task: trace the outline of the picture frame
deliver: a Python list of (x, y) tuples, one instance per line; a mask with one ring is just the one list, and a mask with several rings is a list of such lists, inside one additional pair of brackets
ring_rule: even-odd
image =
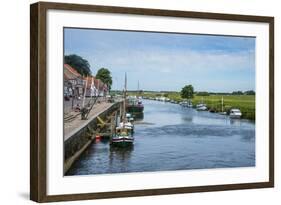
[[(274, 187), (274, 17), (214, 13), (152, 9), (121, 7), (90, 5), (41, 2), (30, 5), (30, 199), (37, 202), (47, 202), (77, 200), (98, 199), (106, 198), (127, 197), (170, 194), (231, 190)], [(267, 171), (267, 180), (250, 182), (228, 183), (221, 183), (210, 185), (203, 185), (154, 188), (132, 189), (112, 191), (85, 192), (54, 194), (48, 194), (48, 181), (49, 173), (48, 162), (51, 160), (48, 157), (48, 136), (49, 130), (47, 116), (48, 118), (48, 96), (50, 91), (48, 88), (48, 51), (47, 49), (50, 38), (48, 35), (48, 25), (51, 21), (48, 15), (48, 11), (60, 11), (65, 13), (72, 12), (79, 12), (88, 14), (93, 13), (113, 15), (145, 17), (156, 17), (165, 21), (166, 18), (170, 18), (221, 21), (225, 23), (232, 22), (241, 23), (241, 22), (262, 24), (268, 26), (267, 34), (268, 38), (268, 42), (264, 42), (268, 45), (268, 67), (264, 68), (268, 74), (268, 99), (268, 111), (267, 115), (268, 135), (263, 137), (267, 139), (268, 150), (267, 157), (268, 162), (264, 165)], [(55, 150), (51, 150), (60, 156), (59, 151)]]

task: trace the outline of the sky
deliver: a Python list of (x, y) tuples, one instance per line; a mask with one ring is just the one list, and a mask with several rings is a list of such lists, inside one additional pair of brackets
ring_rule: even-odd
[(93, 75), (95, 75), (98, 69), (104, 67), (111, 71), (113, 83), (112, 90), (122, 90), (124, 86), (125, 73), (127, 73), (127, 86), (128, 90), (136, 90), (138, 87), (138, 80), (140, 89), (144, 90), (163, 91), (180, 91), (183, 86), (191, 84), (196, 91), (224, 92), (255, 90), (255, 37), (249, 37), (225, 36), (211, 35), (189, 34), (161, 33), (151, 32), (119, 31), (90, 29), (64, 28), (64, 55), (74, 54), (78, 55), (89, 61)]

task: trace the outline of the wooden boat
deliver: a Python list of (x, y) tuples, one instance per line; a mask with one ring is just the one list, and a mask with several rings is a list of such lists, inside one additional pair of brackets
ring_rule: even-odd
[(112, 145), (117, 146), (123, 147), (128, 146), (129, 146), (133, 145), (134, 139), (133, 135), (132, 130), (130, 127), (124, 126), (119, 126), (121, 127), (116, 127), (116, 130), (114, 135), (111, 140)]
[[(124, 94), (123, 107), (122, 112), (120, 117), (121, 119), (119, 125), (115, 127), (115, 132), (111, 138), (111, 144), (115, 146), (119, 146), (123, 147), (126, 146), (133, 145), (134, 140), (133, 133), (133, 129), (134, 127), (131, 121), (130, 123), (126, 114), (126, 96), (127, 82), (127, 78), (125, 73), (125, 85)], [(117, 119), (116, 122), (117, 124)]]

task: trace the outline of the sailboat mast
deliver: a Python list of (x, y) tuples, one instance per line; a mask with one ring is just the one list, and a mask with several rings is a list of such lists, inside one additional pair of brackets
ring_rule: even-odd
[(223, 95), (222, 97), (222, 113), (223, 111)]
[(138, 81), (137, 94), (137, 98), (138, 98), (140, 93), (139, 84), (139, 79)]
[(124, 94), (123, 109), (123, 114), (122, 112), (123, 116), (122, 116), (124, 123), (126, 120), (126, 99), (127, 85), (127, 76), (125, 72), (125, 81), (124, 90)]

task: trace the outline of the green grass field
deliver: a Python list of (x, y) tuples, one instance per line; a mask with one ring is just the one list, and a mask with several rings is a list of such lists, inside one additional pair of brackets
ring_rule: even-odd
[[(203, 99), (204, 103), (206, 103), (208, 108), (215, 110), (217, 112), (224, 111), (228, 112), (231, 108), (237, 108), (241, 110), (242, 114), (242, 118), (253, 120), (255, 120), (255, 96), (253, 95), (233, 95), (225, 96), (215, 95), (212, 95), (208, 96), (204, 96)], [(202, 97), (200, 96), (195, 96), (193, 100), (192, 99), (193, 104), (196, 104), (202, 101)], [(223, 107), (222, 104), (222, 96), (223, 98)]]
[[(232, 108), (237, 108), (241, 110), (242, 114), (242, 118), (253, 120), (255, 120), (255, 95), (223, 95), (225, 96), (220, 95), (200, 96), (195, 95), (193, 99), (192, 100), (193, 105), (195, 105), (199, 103), (203, 100), (203, 101), (207, 106), (210, 110), (211, 109), (216, 112), (221, 112), (223, 108), (223, 110), (223, 111), (227, 112)], [(178, 92), (161, 93), (149, 92), (144, 92), (141, 96), (148, 97), (153, 97), (164, 96), (169, 98), (172, 100), (179, 102), (183, 100)], [(222, 96), (223, 98), (223, 107), (222, 106)]]

